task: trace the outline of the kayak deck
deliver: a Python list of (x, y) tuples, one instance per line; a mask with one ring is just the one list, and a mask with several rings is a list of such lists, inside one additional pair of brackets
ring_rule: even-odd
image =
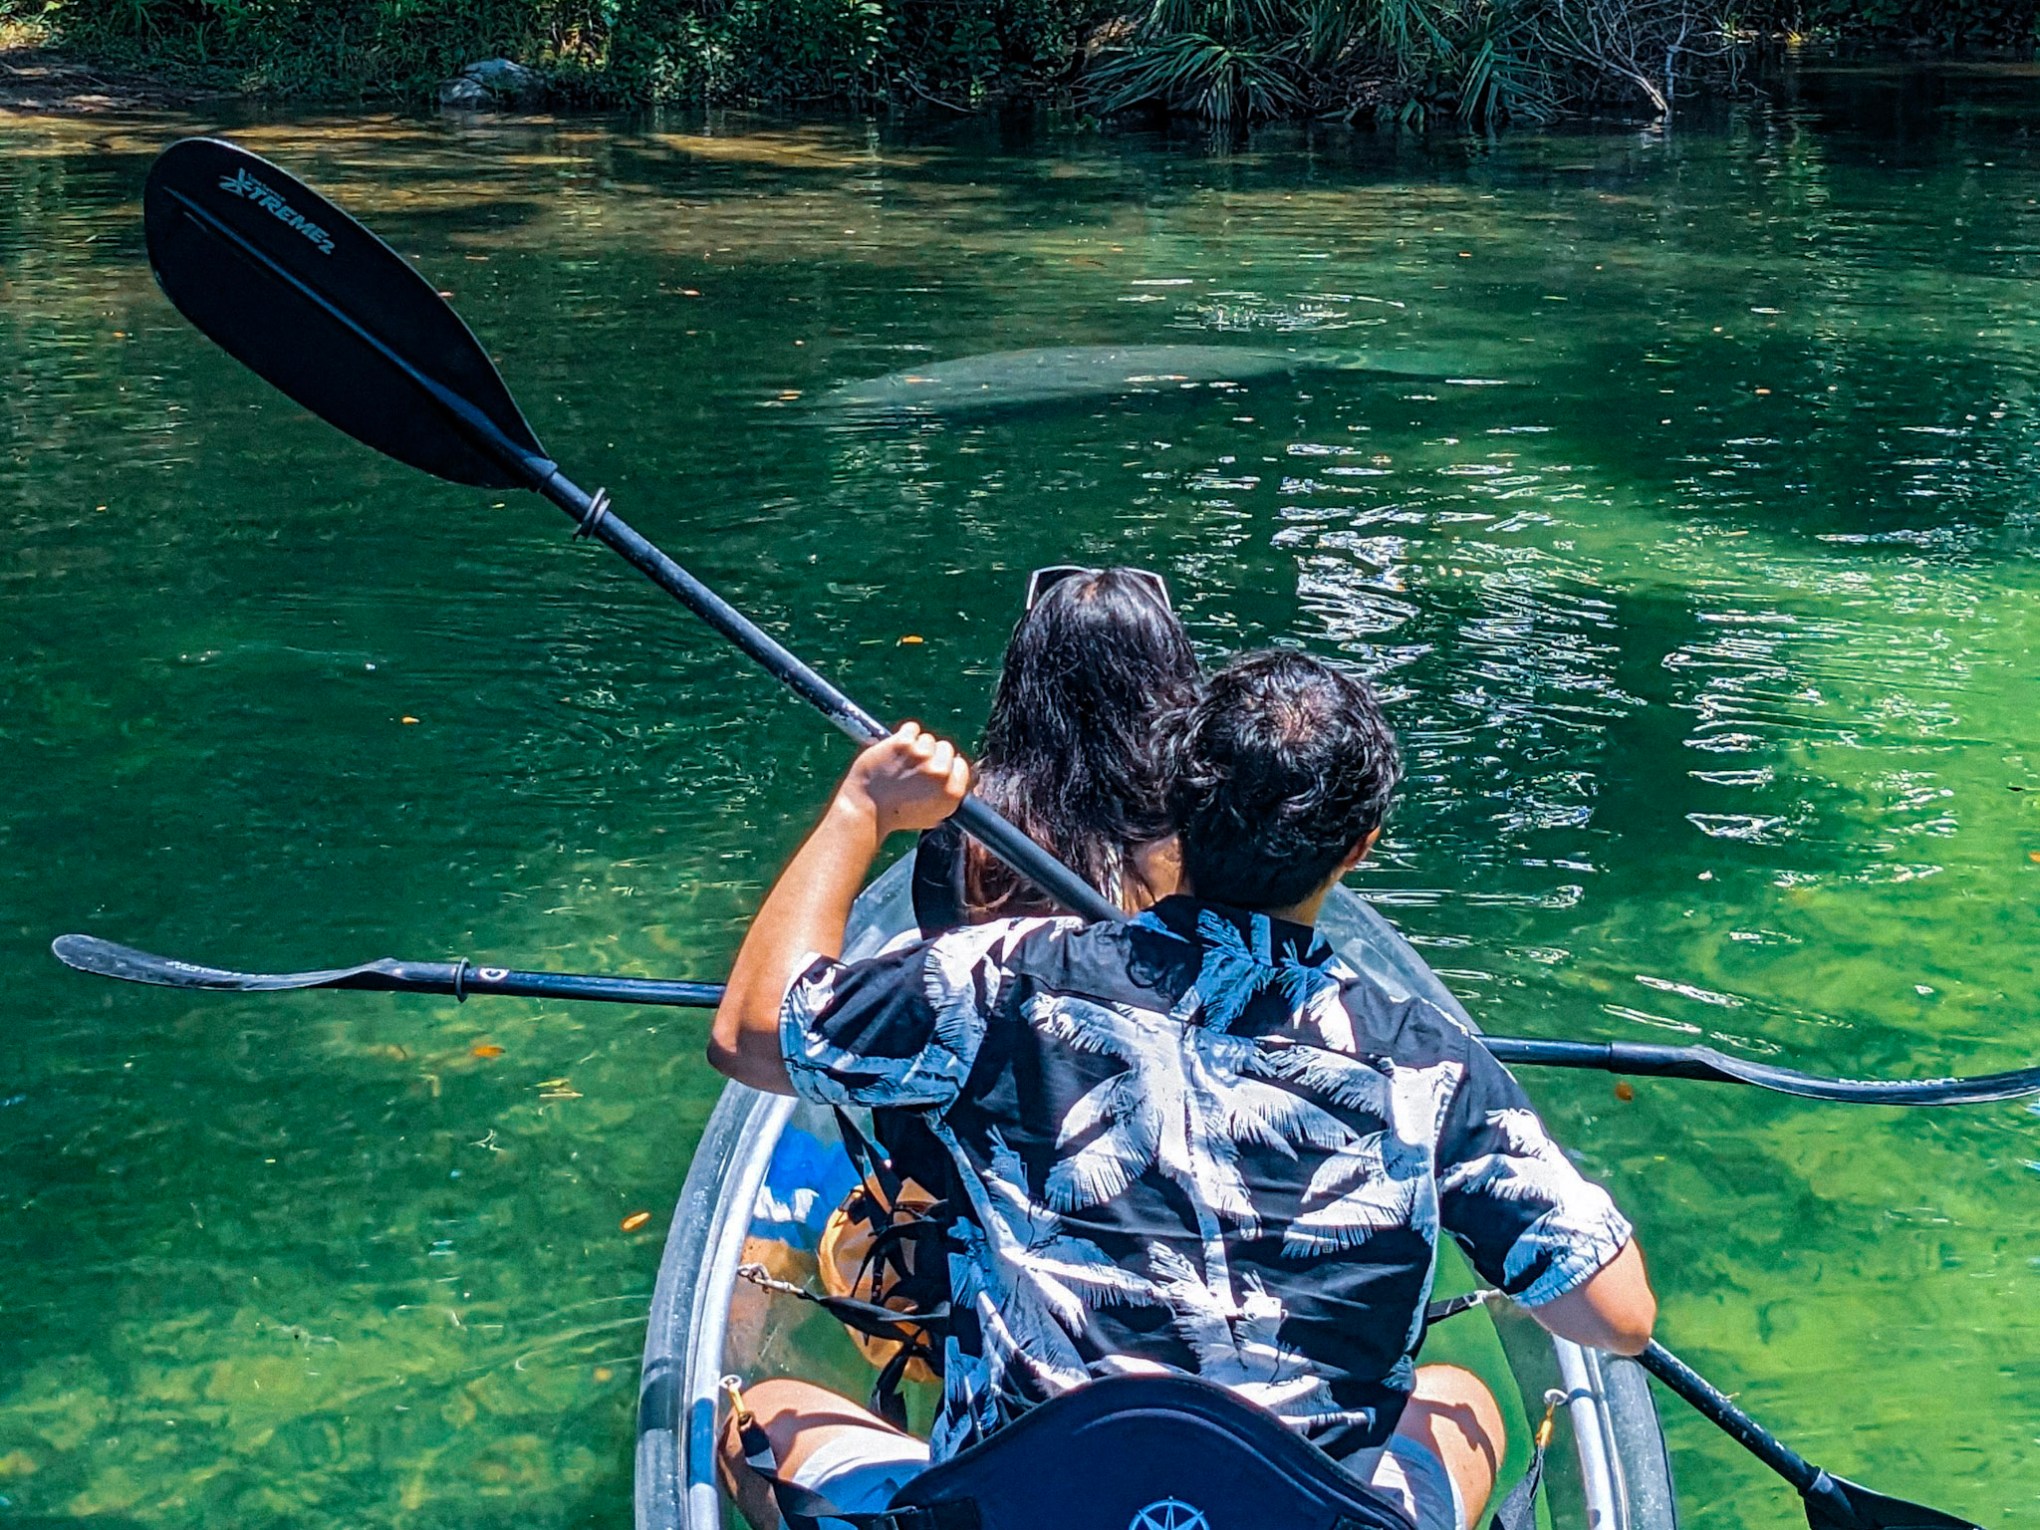
[[(729, 1084), (696, 1150), (671, 1224), (653, 1297), (641, 1381), (635, 1472), (637, 1530), (721, 1530), (726, 1521), (714, 1463), (721, 1376), (799, 1375), (861, 1399), (874, 1375), (842, 1328), (822, 1312), (739, 1281), (738, 1266), (759, 1257), (786, 1265), (772, 1272), (801, 1281), (813, 1272), (802, 1263), (816, 1232), (856, 1178), (827, 1109)], [(1528, 1439), (1548, 1388), (1573, 1397), (1565, 1409), (1574, 1450), (1553, 1449), (1546, 1467), (1551, 1530), (1676, 1530), (1678, 1515), (1664, 1440), (1644, 1374), (1634, 1363), (1551, 1338), (1521, 1311), (1478, 1308), (1437, 1325), (1426, 1340), (1423, 1360), (1459, 1364), (1483, 1376), (1502, 1405), (1510, 1436), (1504, 1487), (1528, 1466)], [(1325, 907), (1319, 929), (1347, 961), (1396, 994), (1422, 995), (1462, 1017), (1464, 1012), (1404, 940), (1364, 901), (1340, 889)], [(877, 879), (859, 900), (844, 950), (850, 960), (872, 954), (911, 923), (905, 861)], [(1441, 1249), (1438, 1295), (1470, 1289), (1472, 1275), (1450, 1244)], [(932, 1406), (932, 1387), (908, 1387), (917, 1427)]]

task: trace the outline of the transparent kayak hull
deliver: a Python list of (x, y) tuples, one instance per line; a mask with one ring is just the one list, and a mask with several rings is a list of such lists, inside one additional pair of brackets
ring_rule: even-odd
[[(849, 1173), (828, 1111), (732, 1084), (725, 1089), (697, 1148), (669, 1230), (652, 1304), (642, 1371), (635, 1466), (635, 1513), (638, 1530), (722, 1530), (728, 1521), (714, 1462), (721, 1376), (801, 1375), (861, 1397), (873, 1375), (839, 1327), (810, 1306), (769, 1296), (738, 1279), (738, 1267), (763, 1249), (786, 1249), (790, 1226), (817, 1221), (848, 1187), (832, 1181)], [(1423, 1359), (1463, 1364), (1483, 1375), (1502, 1403), (1512, 1438), (1505, 1482), (1526, 1463), (1528, 1433), (1549, 1388), (1572, 1396), (1564, 1411), (1573, 1448), (1554, 1447), (1546, 1476), (1551, 1530), (1677, 1530), (1676, 1502), (1660, 1423), (1643, 1373), (1634, 1363), (1551, 1338), (1519, 1313), (1480, 1308), (1441, 1323), (1427, 1340)], [(1348, 961), (1397, 994), (1422, 995), (1461, 1015), (1465, 1013), (1402, 937), (1360, 898), (1340, 890), (1328, 904), (1319, 928)], [(875, 952), (911, 923), (905, 861), (878, 878), (859, 900), (845, 951), (853, 959)], [(1449, 1249), (1440, 1267), (1439, 1292), (1464, 1289), (1471, 1277)]]

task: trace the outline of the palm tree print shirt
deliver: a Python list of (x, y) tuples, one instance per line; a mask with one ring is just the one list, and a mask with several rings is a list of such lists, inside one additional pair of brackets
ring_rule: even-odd
[(1172, 1367), (1223, 1383), (1269, 1408), (1339, 1458), (1379, 1446), (1395, 1426), (1411, 1386), (1439, 1230), (1452, 1235), (1485, 1279), (1532, 1307), (1573, 1290), (1620, 1252), (1631, 1225), (1553, 1144), (1515, 1080), (1454, 1017), (1424, 999), (1398, 999), (1347, 966), (1305, 927), (1178, 896), (1128, 923), (1088, 925), (1070, 918), (1004, 920), (956, 930), (853, 965), (817, 957), (786, 993), (781, 1045), (796, 1092), (818, 1102), (916, 1113), (938, 1144), (954, 1220), (949, 1254), (952, 1319), (933, 1453), (942, 1460), (1046, 1397), (1115, 1371)]

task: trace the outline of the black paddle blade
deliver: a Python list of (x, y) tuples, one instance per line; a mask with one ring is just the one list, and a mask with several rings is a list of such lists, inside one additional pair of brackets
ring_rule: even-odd
[(68, 966), (87, 973), (129, 982), (179, 988), (224, 991), (262, 992), (338, 986), (379, 976), (382, 962), (359, 967), (283, 974), (252, 974), (208, 967), (148, 953), (90, 936), (69, 933), (52, 942), (52, 953)]
[(1841, 1504), (1816, 1491), (1806, 1496), (1807, 1516), (1812, 1530), (1984, 1530), (1974, 1522), (1935, 1509), (1882, 1495), (1845, 1479), (1824, 1475), (1823, 1482), (1834, 1489)]
[(286, 172), (226, 141), (200, 138), (178, 141), (156, 160), (144, 194), (144, 222), (149, 259), (160, 286), (179, 311), (230, 354), (300, 404), (352, 436), (399, 461), (454, 482), (488, 488), (532, 487), (553, 468), (479, 341), (424, 277), (365, 227)]

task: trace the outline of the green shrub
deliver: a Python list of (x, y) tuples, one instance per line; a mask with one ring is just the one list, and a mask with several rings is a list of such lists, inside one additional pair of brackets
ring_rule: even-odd
[(868, 105), (933, 101), (965, 110), (1003, 96), (1040, 96), (1074, 85), (1102, 113), (1148, 110), (1227, 122), (1296, 115), (1423, 122), (1443, 115), (1479, 125), (1546, 118), (1573, 107), (1620, 101), (1667, 111), (1679, 82), (1717, 65), (1735, 40), (1783, 34), (1930, 44), (1941, 48), (2030, 46), (2040, 0), (0, 0), (0, 23), (46, 22), (72, 49), (151, 67), (201, 69), (279, 95), (428, 97), (437, 82), (479, 57), (506, 56), (545, 70), (562, 98), (596, 105), (675, 100)]

